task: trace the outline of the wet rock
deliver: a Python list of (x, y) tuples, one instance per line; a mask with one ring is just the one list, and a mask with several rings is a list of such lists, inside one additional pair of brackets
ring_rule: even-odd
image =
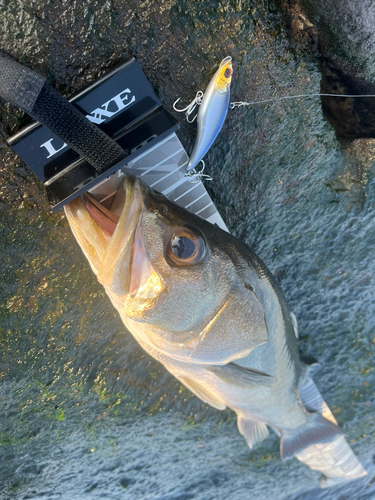
[[(375, 95), (375, 36), (373, 28), (375, 19), (375, 10), (371, 1), (353, 0), (301, 0), (291, 1), (277, 0), (286, 15), (286, 23), (294, 44), (309, 46), (317, 56), (322, 77), (320, 92), (326, 94)], [(334, 128), (339, 138), (348, 139), (375, 137), (375, 98), (344, 98), (322, 97), (323, 112)]]
[(135, 483), (135, 479), (127, 477), (122, 477), (120, 481), (120, 484), (122, 488), (126, 488), (130, 485), (134, 484)]

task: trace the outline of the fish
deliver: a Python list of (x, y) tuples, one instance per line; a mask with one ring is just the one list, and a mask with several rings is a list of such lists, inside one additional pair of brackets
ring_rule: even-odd
[(229, 106), (230, 94), (230, 87), (233, 70), (232, 65), (232, 58), (229, 56), (222, 60), (218, 69), (212, 78), (203, 96), (202, 101), (197, 114), (197, 133), (195, 143), (189, 161), (187, 168), (187, 172), (195, 168), (208, 151), (219, 133), (225, 120)]
[(364, 476), (367, 472), (354, 454), (312, 379), (316, 365), (306, 366), (300, 360), (297, 347), (298, 327), (297, 322), (273, 276), (262, 261), (245, 243), (216, 226), (188, 212), (146, 186), (137, 178), (126, 175), (109, 210), (88, 194), (71, 201), (65, 208), (67, 218), (76, 239), (112, 303), (119, 313), (125, 326), (147, 353), (164, 365), (167, 370), (202, 401), (220, 410), (230, 407), (237, 415), (238, 429), (250, 448), (268, 437), (270, 427), (280, 438), (280, 454), (282, 459), (296, 458), (310, 467), (323, 473), (327, 485)]

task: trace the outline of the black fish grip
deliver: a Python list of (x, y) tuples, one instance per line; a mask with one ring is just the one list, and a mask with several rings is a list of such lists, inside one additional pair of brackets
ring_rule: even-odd
[(46, 127), (94, 167), (98, 174), (121, 161), (126, 156), (126, 152), (119, 144), (86, 118), (76, 107), (58, 93), (55, 89), (45, 82), (45, 78), (28, 68), (13, 60), (6, 55), (0, 53), (0, 96), (6, 100), (26, 111), (29, 115)]

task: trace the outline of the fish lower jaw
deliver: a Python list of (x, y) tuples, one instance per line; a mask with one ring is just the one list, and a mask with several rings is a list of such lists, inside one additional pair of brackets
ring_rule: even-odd
[(125, 299), (123, 306), (123, 309), (126, 315), (131, 319), (141, 322), (148, 322), (148, 316), (146, 313), (155, 307), (156, 307), (157, 297), (142, 298), (138, 296), (134, 297), (128, 295)]
[[(123, 303), (123, 310), (128, 317), (137, 321), (146, 321), (146, 315), (145, 313), (157, 307), (158, 300), (165, 289), (165, 285), (159, 275), (153, 270), (151, 265), (147, 275), (140, 278), (141, 282), (137, 283), (138, 287), (134, 291), (127, 294)], [(130, 287), (134, 286), (133, 273), (132, 274), (131, 283)]]

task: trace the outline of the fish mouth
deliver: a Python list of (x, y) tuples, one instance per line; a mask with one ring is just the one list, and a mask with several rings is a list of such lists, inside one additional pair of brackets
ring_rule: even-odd
[(107, 208), (88, 192), (69, 203), (65, 208), (66, 215), (74, 235), (80, 245), (100, 283), (105, 287), (107, 291), (119, 295), (134, 294), (144, 283), (151, 271), (147, 265), (148, 261), (147, 254), (142, 241), (141, 220), (141, 213), (145, 209), (144, 202), (147, 193), (140, 180), (126, 175), (115, 196), (111, 206)]
[(112, 236), (117, 226), (119, 220), (119, 216), (115, 213), (108, 209), (97, 200), (88, 192), (83, 195), (83, 200), (87, 210), (91, 215), (93, 219), (97, 222), (103, 231), (105, 233), (109, 236)]

